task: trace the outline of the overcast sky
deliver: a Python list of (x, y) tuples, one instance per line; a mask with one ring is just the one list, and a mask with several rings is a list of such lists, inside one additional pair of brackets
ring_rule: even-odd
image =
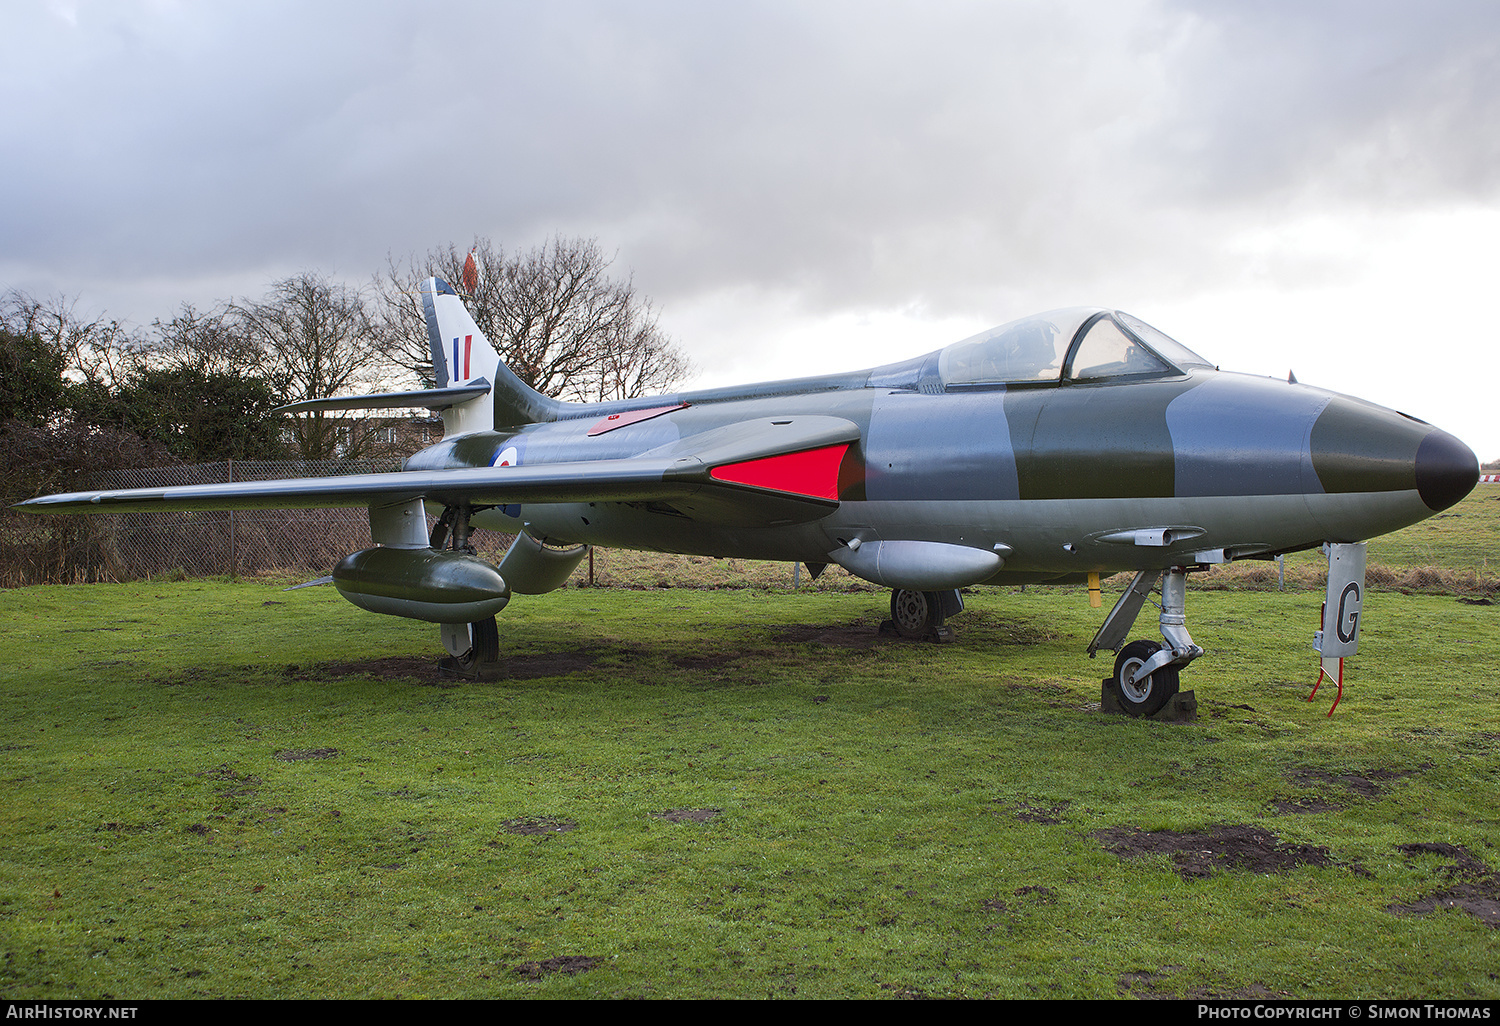
[(1056, 306), (1105, 305), (1131, 311), (1229, 369), (1298, 379), (1393, 406), (1454, 431), (1486, 459), (1500, 458), (1496, 340), (1490, 300), (1500, 281), (1500, 5), (1490, 0), (964, 2), (648, 2), (320, 3), (19, 0), (6, 6), (4, 201), (0, 214), (0, 287), (78, 296), (81, 307), (142, 325), (192, 303), (259, 295), (272, 279), (309, 268), (361, 283), (396, 258), (480, 236), (525, 249), (555, 234), (595, 237), (661, 312), (663, 325), (712, 385), (874, 365), (934, 349), (991, 325)]

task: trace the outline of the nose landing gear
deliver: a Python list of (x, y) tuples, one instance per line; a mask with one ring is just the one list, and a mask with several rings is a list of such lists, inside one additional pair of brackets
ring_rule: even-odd
[[(1131, 716), (1153, 716), (1162, 711), (1178, 692), (1180, 669), (1204, 653), (1192, 640), (1185, 625), (1186, 567), (1174, 567), (1165, 571), (1147, 570), (1138, 572), (1127, 590), (1121, 597), (1088, 647), (1091, 659), (1102, 648), (1117, 651), (1113, 675), (1104, 680), (1105, 696), (1116, 700), (1120, 710)], [(1143, 639), (1124, 645), (1125, 639), (1158, 578), (1162, 581), (1159, 625), (1165, 644)]]

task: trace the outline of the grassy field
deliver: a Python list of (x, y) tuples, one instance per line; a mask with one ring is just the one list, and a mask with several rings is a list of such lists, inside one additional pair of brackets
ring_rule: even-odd
[[(1295, 585), (1284, 594), (1253, 580), (1189, 594), (1190, 627), (1208, 654), (1182, 675), (1201, 705), (1196, 722), (1162, 725), (1100, 714), (1100, 679), (1110, 667), (1082, 653), (1100, 618), (1081, 589), (990, 589), (970, 596), (952, 645), (909, 644), (876, 635), (886, 599), (826, 575), (817, 588), (791, 593), (789, 568), (688, 562), (710, 587), (575, 589), (515, 601), (500, 617), (506, 662), (484, 681), (445, 680), (434, 669), (435, 629), (354, 609), (326, 587), (284, 593), (279, 582), (186, 581), (0, 592), (0, 725), (5, 799), (0, 809), (0, 992), (12, 999), (222, 997), (1500, 997), (1500, 701), (1500, 629), (1495, 606), (1477, 604), (1500, 531), (1500, 489), (1481, 488), (1448, 516), (1372, 544), (1371, 555), (1398, 583), (1367, 595), (1363, 641), (1338, 712), (1303, 700), (1317, 672), (1309, 643), (1322, 593)], [(1481, 575), (1477, 592), (1402, 594), (1399, 570), (1419, 567)]]

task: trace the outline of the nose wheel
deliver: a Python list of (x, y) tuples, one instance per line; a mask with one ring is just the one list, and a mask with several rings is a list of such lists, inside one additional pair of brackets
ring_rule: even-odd
[[(1172, 567), (1165, 571), (1145, 570), (1139, 572), (1106, 619), (1087, 649), (1092, 658), (1100, 647), (1117, 651), (1112, 677), (1104, 680), (1105, 689), (1117, 697), (1121, 711), (1131, 716), (1150, 717), (1163, 710), (1178, 692), (1180, 670), (1203, 653), (1203, 649), (1194, 643), (1186, 628), (1185, 601), (1186, 568)], [(1138, 640), (1125, 644), (1125, 638), (1158, 579), (1162, 580), (1159, 625), (1165, 645), (1149, 640)]]
[(1149, 660), (1164, 647), (1151, 640), (1137, 640), (1123, 647), (1118, 654), (1114, 666), (1113, 681), (1121, 706), (1127, 714), (1137, 716), (1150, 716), (1160, 711), (1179, 690), (1179, 665), (1172, 664), (1160, 666), (1148, 673), (1144, 671)]

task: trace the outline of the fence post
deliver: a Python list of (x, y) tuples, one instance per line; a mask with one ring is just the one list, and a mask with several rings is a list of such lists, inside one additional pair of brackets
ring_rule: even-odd
[[(236, 555), (236, 513), (232, 508), (229, 512), (229, 562), (228, 573), (232, 582), (235, 578), (237, 562)], [(228, 483), (233, 483), (233, 461), (230, 457), (227, 461), (227, 475)]]

